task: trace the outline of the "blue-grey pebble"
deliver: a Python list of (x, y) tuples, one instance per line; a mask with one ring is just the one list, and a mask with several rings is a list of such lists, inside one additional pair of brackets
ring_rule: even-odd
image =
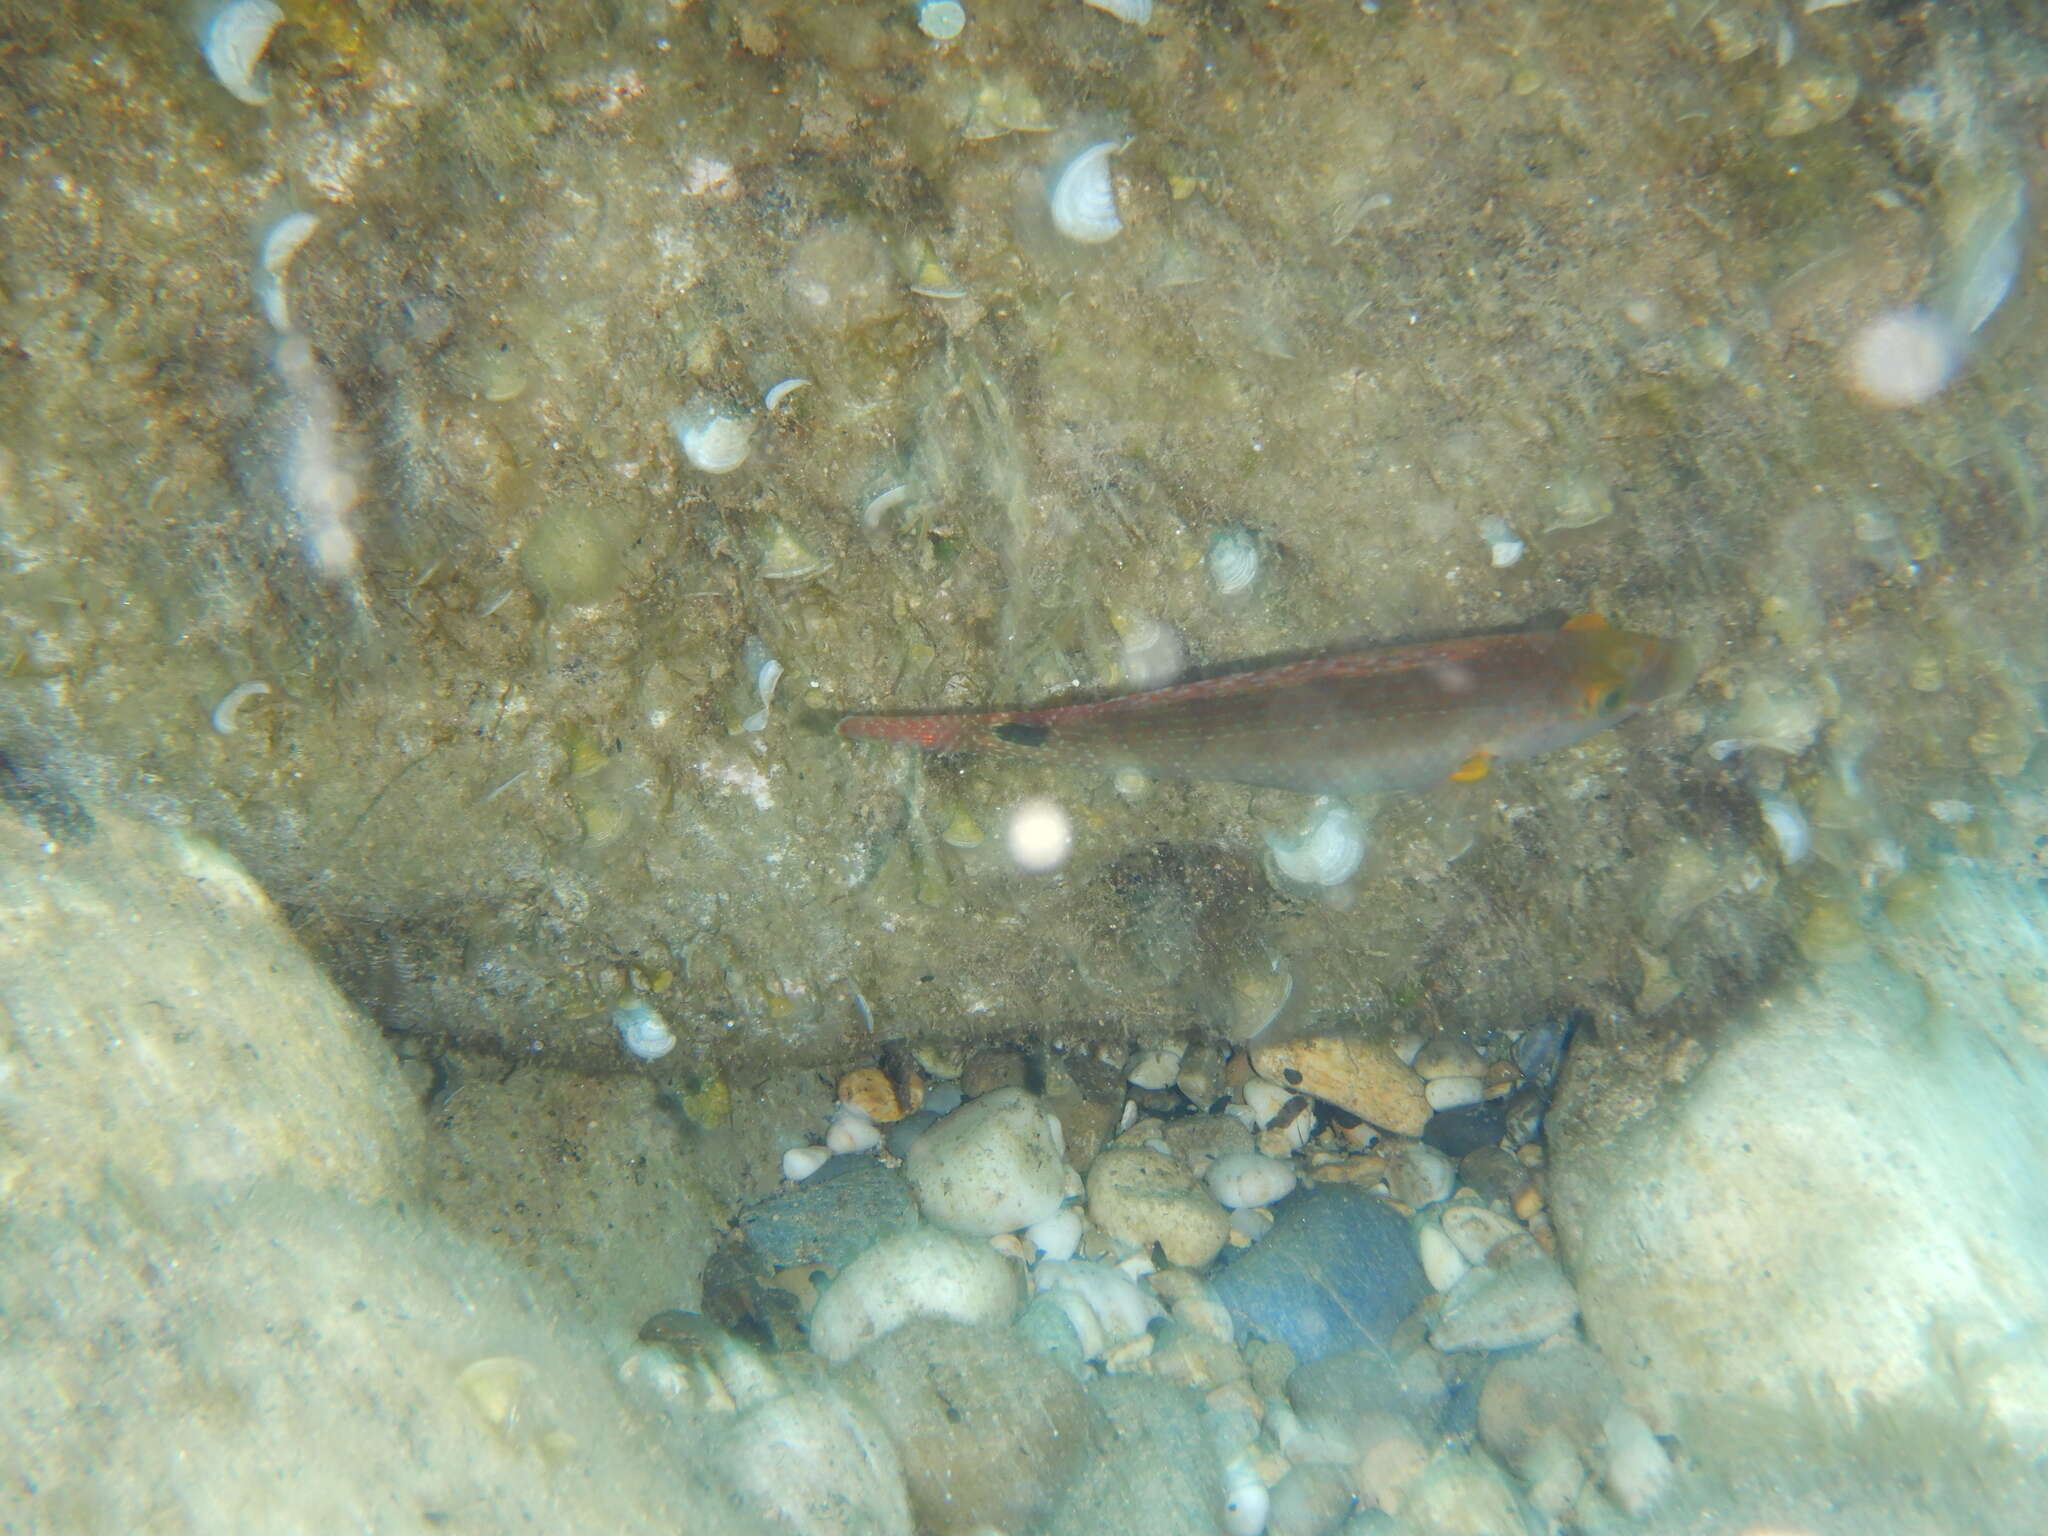
[(771, 1266), (819, 1265), (836, 1272), (885, 1235), (918, 1224), (916, 1208), (904, 1176), (866, 1155), (835, 1157), (810, 1180), (741, 1214), (739, 1221), (748, 1246)]
[(1343, 1184), (1299, 1192), (1274, 1207), (1276, 1221), (1265, 1236), (1212, 1279), (1213, 1291), (1242, 1329), (1285, 1344), (1303, 1362), (1370, 1345), (1389, 1346), (1398, 1327), (1428, 1293), (1428, 1284), (1414, 1252), (1406, 1220), (1374, 1196)]

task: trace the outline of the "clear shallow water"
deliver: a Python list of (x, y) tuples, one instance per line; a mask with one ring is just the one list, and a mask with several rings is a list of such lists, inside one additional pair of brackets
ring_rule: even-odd
[[(1502, 1038), (1577, 1008), (1600, 1025), (1580, 1078), (1587, 1157), (1654, 1083), (1683, 1086), (1776, 1000), (1835, 966), (1888, 965), (2001, 1052), (2038, 1051), (2041, 967), (2022, 950), (1966, 973), (1953, 935), (2024, 929), (2000, 891), (2039, 879), (2040, 786), (2039, 29), (2022, 8), (1857, 5), (1782, 15), (1771, 7), (1159, 8), (1140, 28), (1084, 6), (974, 6), (958, 40), (936, 46), (893, 6), (292, 13), (267, 46), (267, 103), (238, 101), (173, 18), (79, 10), (10, 17), (5, 437), (0, 439), (0, 733), (17, 792), (59, 842), (71, 803), (193, 827), (239, 858), (446, 1109), (522, 1062), (674, 1094), (688, 1128), (738, 1118), (709, 1186), (725, 1201), (766, 1193), (788, 1142), (823, 1134), (824, 1107), (766, 1078), (870, 1060), (880, 1040), (1241, 1041), (1261, 1026)], [(1346, 879), (1319, 887), (1273, 865), (1326, 822), (1307, 799), (1228, 785), (1150, 784), (996, 758), (916, 763), (821, 729), (846, 709), (1028, 702), (1283, 653), (1548, 625), (1583, 611), (1684, 641), (1701, 663), (1693, 689), (1571, 751), (1356, 811), (1364, 846)], [(1929, 1316), (1975, 1417), (2025, 1369), (2016, 1302), (1991, 1321)], [(1046, 195), (1076, 154), (1107, 141), (1116, 234), (1079, 244), (1055, 226)], [(1019, 871), (1012, 810), (1055, 805), (1069, 844), (1053, 871)], [(632, 1000), (659, 1010), (678, 1047), (644, 1066), (622, 1049), (612, 1012)], [(1821, 1202), (1817, 1244), (1869, 1219)], [(671, 423), (729, 423), (709, 456)], [(478, 1229), (504, 1192), (477, 1172)]]

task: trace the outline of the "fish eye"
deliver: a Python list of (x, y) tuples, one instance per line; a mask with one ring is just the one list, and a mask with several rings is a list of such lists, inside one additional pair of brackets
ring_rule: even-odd
[(1627, 701), (1626, 688), (1620, 684), (1591, 684), (1583, 690), (1583, 699), (1588, 712), (1596, 717), (1608, 717), (1620, 711)]

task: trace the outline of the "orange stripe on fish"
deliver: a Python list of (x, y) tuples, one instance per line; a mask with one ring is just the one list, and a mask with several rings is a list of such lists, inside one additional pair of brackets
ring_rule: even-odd
[(906, 743), (934, 752), (991, 751), (1058, 762), (1136, 769), (1158, 777), (1220, 780), (1322, 793), (1394, 791), (1483, 778), (1496, 761), (1524, 758), (1581, 740), (1678, 687), (1688, 669), (1678, 646), (1654, 636), (1610, 629), (1597, 615), (1584, 615), (1560, 629), (1337, 653), (1085, 703), (953, 714), (850, 714), (838, 726), (846, 737)]

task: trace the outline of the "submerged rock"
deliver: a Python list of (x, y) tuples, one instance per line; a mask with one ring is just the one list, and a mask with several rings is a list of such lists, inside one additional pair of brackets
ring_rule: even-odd
[(1275, 1222), (1266, 1236), (1214, 1278), (1213, 1290), (1242, 1328), (1286, 1344), (1302, 1362), (1370, 1345), (1388, 1347), (1398, 1326), (1428, 1292), (1428, 1284), (1413, 1249), (1406, 1220), (1379, 1199), (1353, 1187), (1334, 1185), (1298, 1193), (1274, 1206)]
[(1050, 1124), (1037, 1099), (1020, 1088), (999, 1088), (961, 1106), (925, 1131), (910, 1148), (904, 1169), (927, 1219), (955, 1231), (984, 1237), (1017, 1230), (1054, 1213), (1063, 1197), (1066, 1166)]

